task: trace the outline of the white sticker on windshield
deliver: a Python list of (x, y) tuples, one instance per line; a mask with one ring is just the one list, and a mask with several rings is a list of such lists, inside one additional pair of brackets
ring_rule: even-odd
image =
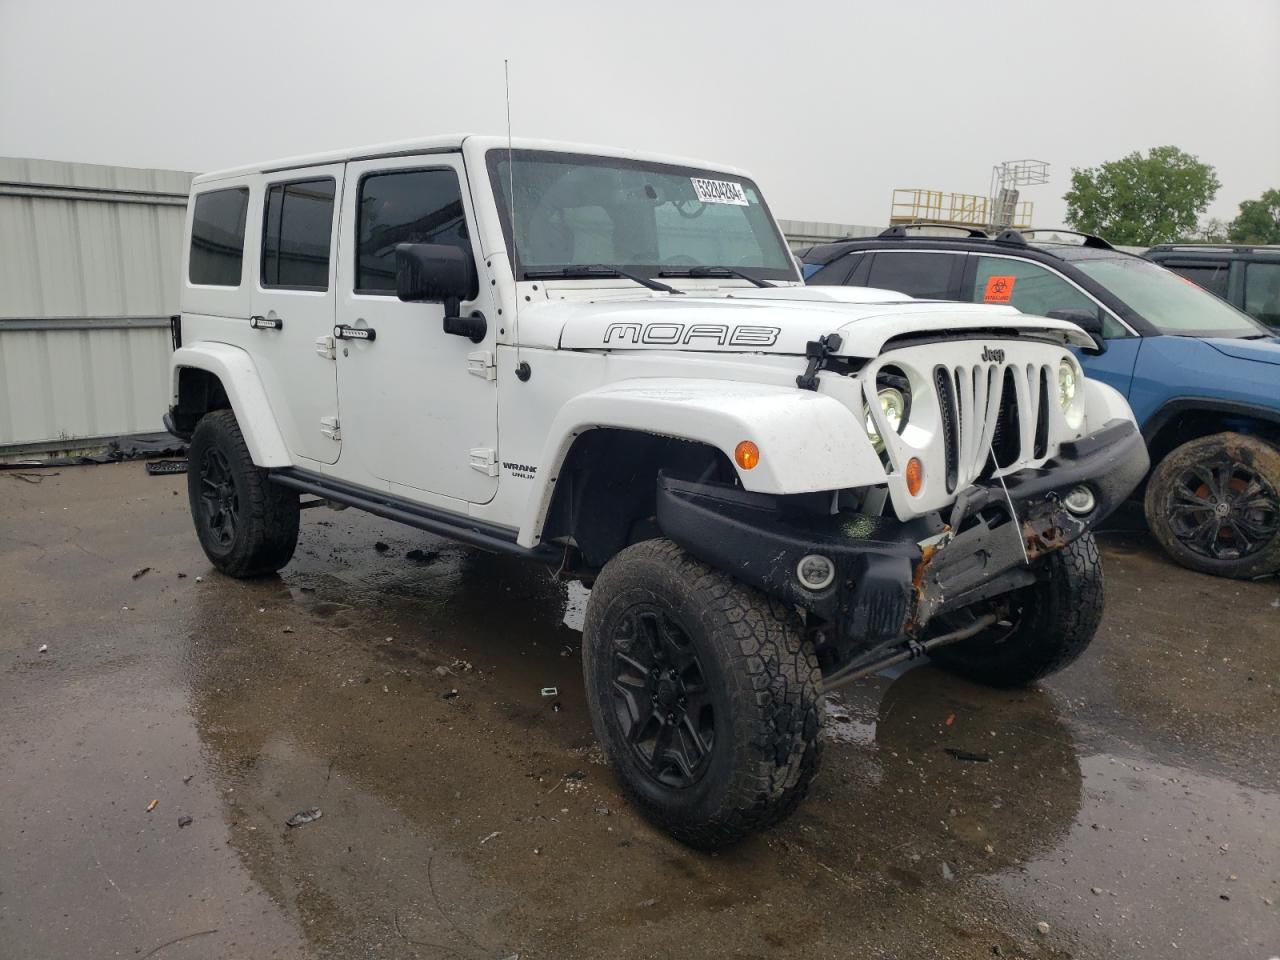
[(746, 206), (750, 205), (740, 184), (732, 182), (692, 177), (691, 181), (698, 199), (705, 203), (719, 203)]

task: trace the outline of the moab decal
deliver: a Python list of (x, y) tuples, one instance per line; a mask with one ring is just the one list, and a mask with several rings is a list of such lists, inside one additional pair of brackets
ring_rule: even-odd
[(672, 345), (754, 347), (767, 347), (776, 344), (781, 328), (766, 326), (759, 326), (715, 324), (687, 324), (667, 322), (642, 323), (612, 323), (605, 329), (603, 344), (620, 343), (663, 345)]

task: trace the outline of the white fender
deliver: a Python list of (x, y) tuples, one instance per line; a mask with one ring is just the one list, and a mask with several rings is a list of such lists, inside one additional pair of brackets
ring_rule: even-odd
[(563, 405), (553, 422), (541, 454), (538, 485), (521, 518), (519, 543), (532, 547), (540, 534), (562, 464), (577, 436), (594, 428), (616, 428), (706, 443), (720, 449), (732, 463), (740, 441), (752, 440), (759, 448), (759, 464), (750, 470), (737, 469), (744, 488), (757, 493), (790, 494), (834, 490), (884, 481), (884, 468), (866, 436), (865, 429), (849, 408), (831, 396), (796, 388), (735, 381), (665, 378), (623, 380), (576, 396)]
[(220, 380), (231, 404), (253, 462), (260, 467), (279, 467), (292, 465), (292, 461), (277, 424), (252, 358), (245, 350), (231, 345), (213, 342), (201, 342), (197, 345), (178, 349), (173, 355), (171, 362), (173, 393), (176, 398), (180, 369), (193, 368), (208, 371)]

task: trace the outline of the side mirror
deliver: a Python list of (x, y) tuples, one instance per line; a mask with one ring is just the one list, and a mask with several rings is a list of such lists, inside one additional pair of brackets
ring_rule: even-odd
[(1075, 324), (1092, 337), (1095, 345), (1089, 352), (1099, 356), (1107, 351), (1107, 344), (1103, 335), (1104, 327), (1102, 318), (1099, 313), (1084, 309), (1061, 309), (1048, 312), (1046, 316), (1051, 319), (1064, 320)]
[(443, 328), (446, 333), (467, 337), (477, 343), (483, 340), (488, 330), (484, 315), (477, 311), (466, 317), (460, 316), (461, 301), (475, 299), (479, 289), (478, 277), (473, 258), (460, 248), (446, 244), (402, 243), (395, 247), (396, 271), (396, 290), (399, 300), (407, 302), (443, 302), (445, 314)]

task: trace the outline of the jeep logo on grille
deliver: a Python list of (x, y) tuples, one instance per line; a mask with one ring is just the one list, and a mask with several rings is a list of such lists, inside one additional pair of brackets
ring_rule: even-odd
[(997, 349), (989, 347), (985, 347), (981, 356), (983, 361), (1000, 363), (1005, 359), (1005, 351), (1002, 349)]

